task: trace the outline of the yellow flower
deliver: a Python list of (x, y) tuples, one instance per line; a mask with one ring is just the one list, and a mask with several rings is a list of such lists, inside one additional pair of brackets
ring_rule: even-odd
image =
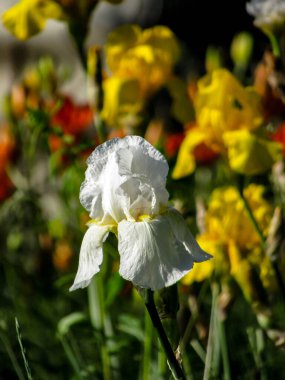
[(113, 31), (108, 37), (105, 48), (108, 66), (113, 75), (121, 78), (136, 79), (139, 81), (141, 88), (145, 94), (151, 93), (161, 86), (168, 79), (179, 56), (179, 45), (173, 33), (167, 27), (161, 26), (157, 26), (143, 31), (138, 25), (124, 25)]
[(175, 167), (173, 173), (173, 178), (177, 179), (190, 174), (195, 170), (195, 161), (193, 156), (193, 152), (196, 146), (202, 142), (213, 151), (222, 154), (228, 159), (231, 169), (240, 173), (250, 175), (259, 174), (268, 170), (272, 167), (273, 163), (281, 158), (281, 145), (259, 136), (262, 122), (259, 97), (253, 89), (249, 88), (244, 88), (231, 73), (224, 69), (218, 69), (201, 79), (198, 83), (198, 90), (194, 102), (197, 123), (197, 127), (189, 131), (181, 145)]
[(203, 250), (207, 250), (207, 252), (211, 252), (214, 258), (213, 260), (209, 260), (204, 262), (203, 266), (196, 265), (194, 264), (193, 268), (190, 272), (186, 274), (181, 281), (185, 285), (189, 285), (194, 282), (201, 282), (205, 280), (210, 278), (215, 270), (220, 270), (220, 268), (223, 268), (223, 271), (229, 270), (229, 265), (224, 258), (223, 243), (218, 241), (214, 239), (207, 233), (198, 236), (197, 241)]
[(178, 179), (191, 174), (195, 170), (196, 166), (195, 158), (193, 152), (196, 146), (200, 144), (201, 142), (205, 141), (207, 137), (203, 131), (200, 128), (196, 127), (190, 130), (189, 130), (180, 147), (179, 152), (177, 158), (176, 164), (172, 173), (172, 179)]
[[(260, 245), (260, 238), (246, 212), (243, 202), (235, 186), (217, 189), (212, 193), (206, 217), (206, 230), (213, 236), (220, 237), (225, 243), (231, 240), (236, 242), (241, 250), (252, 250), (252, 248)], [(268, 228), (272, 215), (272, 208), (270, 204), (263, 199), (263, 194), (265, 190), (263, 186), (251, 184), (244, 191), (244, 195), (261, 229), (265, 235), (268, 233)]]
[(21, 40), (25, 40), (43, 30), (45, 26), (46, 22), (49, 18), (60, 20), (64, 18), (63, 13), (61, 8), (55, 1), (49, 0), (20, 0), (18, 3), (8, 10), (3, 14), (2, 19), (4, 26), (17, 38)]
[(171, 107), (171, 113), (174, 118), (183, 124), (188, 122), (194, 119), (194, 111), (193, 106), (191, 102), (187, 93), (187, 88), (184, 82), (179, 77), (172, 76), (165, 84), (166, 88), (168, 89), (169, 93), (173, 99)]
[(282, 158), (282, 145), (276, 142), (269, 141), (245, 130), (226, 132), (223, 136), (224, 142), (228, 149), (229, 166), (235, 171), (243, 174), (252, 175), (260, 174), (270, 169), (274, 163)]
[(134, 127), (140, 122), (139, 114), (143, 107), (143, 102), (141, 96), (141, 92), (139, 87), (139, 83), (135, 80), (124, 79), (115, 77), (107, 78), (103, 83), (104, 97), (104, 104), (101, 115), (103, 120), (109, 125), (113, 127), (115, 126), (120, 127)]
[[(206, 216), (206, 231), (196, 238), (202, 248), (211, 252), (213, 256), (212, 260), (197, 268), (193, 268), (192, 272), (183, 278), (182, 283), (189, 284), (195, 281), (202, 281), (214, 272), (222, 278), (226, 279), (230, 276), (234, 277), (242, 289), (247, 298), (256, 299), (254, 292), (253, 294), (252, 272), (254, 271), (259, 274), (259, 279), (265, 287), (271, 286), (274, 276), (271, 264), (261, 247), (261, 240), (246, 212), (244, 204), (237, 189), (233, 187), (215, 189), (210, 199)], [(267, 236), (269, 227), (273, 212), (271, 205), (263, 198), (264, 188), (263, 186), (251, 184), (244, 191), (244, 195), (263, 234)]]
[(259, 127), (262, 123), (262, 119), (259, 98), (256, 92), (251, 88), (244, 88), (230, 72), (224, 69), (218, 69), (201, 79), (198, 83), (198, 91), (194, 102), (198, 126), (208, 135), (208, 143), (211, 148), (219, 152), (224, 151), (223, 134), (228, 131), (244, 129), (249, 130), (253, 130)]

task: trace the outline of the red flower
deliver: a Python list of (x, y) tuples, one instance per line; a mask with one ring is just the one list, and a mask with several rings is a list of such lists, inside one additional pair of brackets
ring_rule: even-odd
[(51, 151), (56, 151), (63, 147), (67, 144), (69, 146), (74, 144), (78, 139), (90, 126), (92, 122), (93, 117), (93, 113), (91, 109), (88, 105), (77, 105), (68, 97), (64, 97), (60, 109), (52, 116), (51, 121), (51, 127), (61, 129), (63, 135), (73, 136), (74, 138), (63, 142), (62, 137), (55, 134), (51, 133), (49, 137), (49, 144)]
[(285, 156), (285, 122), (283, 122), (275, 132), (271, 135), (271, 139), (274, 141), (281, 143), (283, 147), (283, 153)]
[(204, 164), (209, 164), (215, 160), (219, 157), (219, 154), (215, 152), (205, 144), (203, 143), (201, 143), (195, 147), (193, 153), (197, 163)]
[(0, 191), (0, 202), (7, 198), (10, 194), (13, 188), (13, 186), (7, 174), (6, 169), (11, 157), (14, 150), (14, 141), (9, 131), (7, 126), (0, 126), (0, 184), (1, 182)]
[(6, 172), (0, 172), (0, 184), (1, 182), (0, 191), (0, 202), (4, 201), (11, 193), (13, 189), (13, 185), (8, 176)]
[(64, 134), (74, 135), (76, 136), (82, 134), (90, 125), (92, 121), (93, 117), (93, 113), (91, 109), (88, 105), (75, 105), (69, 97), (65, 97), (62, 104), (60, 108), (53, 116), (51, 122), (52, 126), (61, 128)]
[(174, 157), (177, 153), (180, 146), (185, 136), (184, 137), (184, 133), (180, 132), (182, 133), (171, 134), (166, 137), (165, 146), (165, 154), (170, 158)]

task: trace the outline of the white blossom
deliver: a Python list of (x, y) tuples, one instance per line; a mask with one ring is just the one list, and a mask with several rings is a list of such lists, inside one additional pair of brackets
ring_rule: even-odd
[(154, 290), (172, 285), (185, 275), (193, 266), (194, 262), (202, 262), (212, 257), (201, 249), (189, 230), (180, 213), (175, 209), (168, 207), (168, 193), (166, 189), (166, 179), (168, 171), (168, 165), (163, 155), (144, 139), (137, 136), (129, 136), (122, 139), (113, 139), (108, 141), (96, 148), (87, 161), (88, 166), (85, 175), (85, 179), (80, 190), (80, 200), (92, 219), (81, 246), (78, 271), (73, 285), (70, 290), (87, 287), (93, 276), (99, 272), (103, 259), (103, 244), (109, 232), (114, 232), (118, 237), (118, 249), (120, 256), (120, 267), (119, 272), (124, 279), (132, 281), (135, 285)]
[(246, 9), (249, 14), (255, 17), (255, 22), (254, 20), (255, 25), (263, 29), (268, 30), (272, 30), (277, 28), (284, 27), (285, 17), (285, 0), (250, 0), (252, 1), (246, 4)]

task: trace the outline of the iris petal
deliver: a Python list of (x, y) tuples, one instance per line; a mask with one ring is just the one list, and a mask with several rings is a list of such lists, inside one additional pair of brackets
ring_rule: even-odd
[(136, 218), (139, 209), (143, 209), (143, 213), (153, 214), (158, 213), (161, 205), (166, 205), (168, 198), (168, 193), (165, 188), (168, 165), (163, 155), (144, 139), (138, 136), (129, 136), (123, 139), (113, 139), (96, 148), (87, 161), (88, 167), (85, 174), (86, 178), (81, 187), (80, 194), (80, 200), (82, 204), (89, 212), (91, 217), (99, 222), (103, 225), (115, 222), (117, 223), (126, 218)]
[(80, 253), (79, 261), (79, 265), (78, 269), (74, 283), (70, 289), (71, 291), (88, 286), (92, 278), (95, 274), (99, 272), (103, 259), (103, 251), (102, 247), (103, 243), (106, 239), (110, 230), (111, 230), (111, 226), (99, 226), (92, 223), (89, 228), (86, 232), (82, 242)]
[(169, 211), (150, 221), (135, 222), (123, 221), (118, 224), (118, 239), (119, 243), (118, 247), (120, 255), (120, 273), (122, 277), (141, 287), (156, 290), (173, 284), (179, 280), (192, 268), (195, 261), (200, 262), (209, 259), (211, 256), (207, 254), (201, 249), (188, 229), (182, 217), (177, 211), (170, 209)]

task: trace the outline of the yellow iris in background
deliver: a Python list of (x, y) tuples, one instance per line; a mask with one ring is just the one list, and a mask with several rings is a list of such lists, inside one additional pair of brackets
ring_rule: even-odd
[(259, 174), (270, 169), (274, 163), (282, 158), (282, 145), (273, 141), (269, 141), (246, 130), (242, 130), (238, 131), (233, 131), (224, 134), (224, 142), (228, 150), (228, 158), (230, 167), (235, 171), (243, 174), (252, 175)]
[(195, 102), (196, 119), (200, 129), (207, 134), (207, 141), (210, 147), (216, 151), (220, 152), (224, 150), (223, 138), (223, 134), (228, 131), (244, 129), (252, 131), (259, 127), (262, 123), (262, 119), (259, 95), (251, 88), (244, 88), (234, 76), (230, 72), (225, 69), (218, 69), (202, 78), (198, 83), (198, 90)]
[[(271, 267), (271, 263), (262, 248), (260, 238), (247, 214), (244, 204), (236, 188), (232, 187), (214, 189), (210, 199), (205, 219), (206, 225), (205, 231), (196, 238), (199, 244), (203, 249), (212, 253), (214, 259), (207, 262), (202, 266), (194, 266), (193, 270), (182, 279), (183, 284), (190, 284), (198, 280), (198, 282), (210, 277), (214, 273), (225, 280), (231, 276), (235, 279), (248, 299), (254, 298), (253, 293), (254, 287), (252, 283), (251, 272), (253, 269), (257, 272), (262, 283), (266, 287), (270, 284), (274, 284), (274, 273)], [(244, 195), (263, 234), (267, 236), (270, 223), (273, 213), (272, 206), (264, 199), (263, 195), (265, 188), (260, 185), (251, 184), (244, 191)]]
[(135, 127), (140, 121), (140, 113), (143, 108), (143, 100), (138, 81), (131, 79), (127, 79), (115, 77), (110, 77), (105, 80), (103, 84), (104, 94), (104, 102), (101, 114), (102, 118), (106, 121), (108, 125), (113, 126), (124, 127), (122, 126)]
[(63, 20), (64, 16), (63, 12), (59, 4), (54, 1), (50, 0), (21, 0), (21, 1), (8, 10), (3, 14), (2, 19), (4, 26), (17, 38), (21, 40), (25, 40), (41, 31), (45, 28), (46, 21), (49, 19)]
[(194, 102), (196, 116), (197, 126), (189, 131), (181, 145), (176, 164), (173, 173), (173, 178), (178, 179), (190, 174), (195, 170), (195, 163), (193, 152), (196, 146), (203, 142), (214, 151), (225, 155), (228, 159), (229, 165), (231, 169), (240, 173), (250, 175), (262, 173), (271, 168), (272, 164), (276, 161), (281, 158), (281, 148), (280, 144), (267, 141), (263, 136), (260, 128), (263, 122), (260, 105), (260, 100), (258, 95), (253, 88), (244, 88), (232, 74), (225, 69), (218, 69), (201, 79), (198, 83), (198, 90)]
[(153, 92), (167, 81), (180, 54), (179, 44), (175, 36), (169, 28), (162, 26), (157, 26), (144, 30), (136, 25), (124, 25), (113, 31), (108, 37), (105, 49), (107, 64), (113, 75), (121, 78), (136, 79), (140, 83), (140, 87), (143, 93), (148, 94)]
[(109, 34), (105, 47), (106, 60), (109, 72), (103, 84), (104, 94), (104, 103), (102, 113), (102, 118), (109, 126), (125, 127), (128, 133), (130, 128), (137, 126), (141, 121), (146, 104), (159, 89), (164, 86), (172, 98), (171, 113), (175, 119), (182, 123), (193, 119), (193, 108), (188, 96), (185, 83), (173, 74), (174, 67), (180, 56), (180, 46), (173, 32), (165, 26), (157, 26), (143, 30), (137, 25), (124, 25), (117, 28)]

